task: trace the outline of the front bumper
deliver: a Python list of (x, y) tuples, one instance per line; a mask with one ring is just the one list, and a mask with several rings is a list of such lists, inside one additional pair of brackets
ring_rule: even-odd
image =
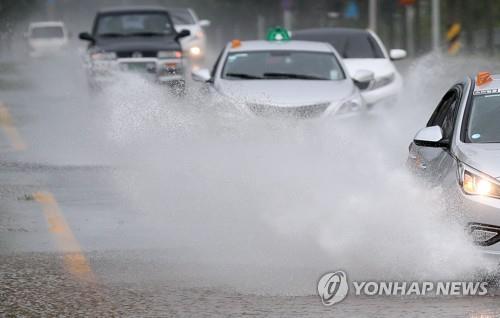
[(500, 199), (475, 195), (467, 195), (460, 190), (460, 195), (459, 214), (468, 233), (473, 236), (486, 235), (484, 238), (475, 242), (481, 250), (488, 254), (495, 255), (500, 257)]
[(95, 61), (89, 62), (88, 69), (89, 75), (94, 83), (106, 83), (115, 81), (115, 77), (121, 73), (134, 73), (157, 82), (164, 83), (183, 81), (185, 78), (185, 64), (183, 59), (169, 59), (147, 58), (120, 58), (112, 61)]

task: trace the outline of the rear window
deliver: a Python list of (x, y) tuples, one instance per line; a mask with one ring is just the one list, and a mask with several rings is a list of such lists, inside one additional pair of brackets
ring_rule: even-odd
[(310, 32), (304, 33), (298, 32), (293, 34), (293, 38), (298, 40), (326, 42), (332, 45), (339, 53), (344, 58), (385, 58), (381, 48), (371, 34), (367, 32), (345, 33), (336, 32), (334, 33), (318, 32), (314, 33)]
[(39, 39), (46, 38), (60, 38), (64, 37), (64, 35), (63, 28), (58, 26), (51, 26), (49, 27), (37, 27), (32, 29), (31, 32), (31, 38), (35, 38)]

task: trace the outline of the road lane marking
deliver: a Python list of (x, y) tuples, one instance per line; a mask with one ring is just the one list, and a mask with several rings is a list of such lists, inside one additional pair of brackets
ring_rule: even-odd
[(24, 142), (15, 126), (9, 111), (4, 103), (0, 102), (0, 124), (5, 134), (9, 140), (11, 145), (14, 150), (18, 151), (22, 151), (26, 149), (26, 143)]
[(64, 264), (69, 272), (78, 278), (94, 281), (95, 277), (87, 260), (84, 255), (78, 242), (64, 217), (54, 196), (50, 192), (42, 191), (33, 194), (35, 201), (41, 204), (45, 216), (49, 225), (49, 230), (52, 234), (55, 240), (58, 249), (64, 253)]

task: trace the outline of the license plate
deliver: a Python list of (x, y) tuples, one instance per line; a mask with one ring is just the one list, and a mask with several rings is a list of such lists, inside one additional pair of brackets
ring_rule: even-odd
[(152, 73), (156, 72), (156, 64), (154, 63), (127, 63), (123, 64), (123, 69), (128, 71), (137, 72), (143, 72)]

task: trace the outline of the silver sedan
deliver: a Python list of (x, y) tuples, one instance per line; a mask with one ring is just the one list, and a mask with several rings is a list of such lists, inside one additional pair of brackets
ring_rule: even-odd
[(355, 114), (365, 109), (366, 105), (360, 94), (359, 88), (368, 85), (373, 79), (373, 73), (369, 71), (359, 71), (351, 78), (338, 54), (332, 46), (326, 43), (272, 39), (255, 41), (231, 41), (222, 51), (212, 70), (202, 69), (193, 71), (193, 79), (199, 81), (208, 83), (211, 91), (229, 101), (249, 116), (267, 117), (317, 118), (331, 116), (345, 116)]
[(445, 94), (425, 127), (418, 132), (410, 146), (408, 165), (432, 184), (441, 186), (447, 193), (449, 205), (464, 224), (471, 235), (472, 240), (489, 254), (500, 254), (500, 77), (482, 71), (476, 78), (468, 78), (456, 84)]

